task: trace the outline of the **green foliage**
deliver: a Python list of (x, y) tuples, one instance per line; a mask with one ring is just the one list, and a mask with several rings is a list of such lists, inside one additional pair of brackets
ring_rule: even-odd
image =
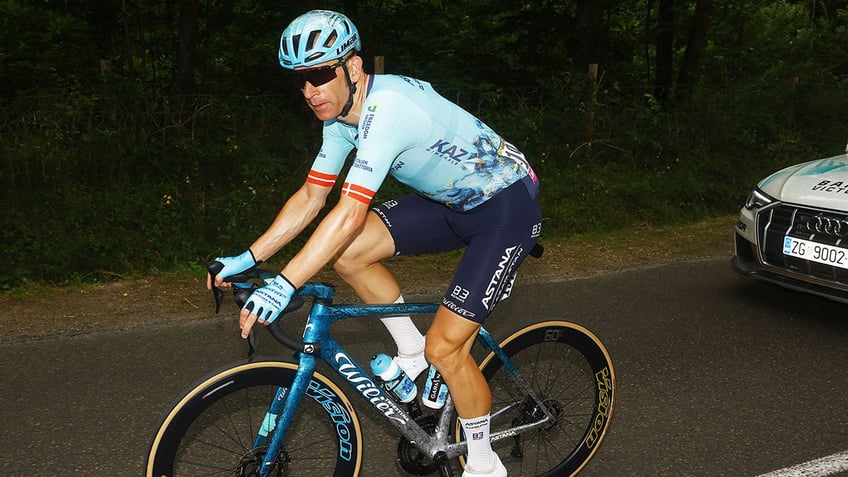
[[(288, 195), (301, 185), (320, 144), (320, 125), (286, 81), (275, 59), (279, 34), (290, 19), (313, 5), (307, 1), (237, 0), (201, 3), (191, 95), (174, 95), (173, 74), (178, 58), (179, 2), (35, 2), (0, 0), (0, 199), (0, 254), (7, 259), (0, 273), (0, 289), (8, 289), (23, 279), (59, 283), (71, 280), (91, 281), (171, 269), (175, 264), (201, 266), (214, 256), (239, 252), (267, 227)], [(564, 235), (623, 228), (643, 223), (672, 224), (733, 212), (759, 177), (785, 165), (837, 153), (845, 146), (848, 87), (848, 4), (843, 0), (816, 2), (749, 0), (714, 4), (709, 38), (691, 100), (684, 104), (664, 104), (652, 95), (656, 2), (607, 2), (603, 17), (591, 31), (600, 63), (598, 77), (591, 77), (580, 62), (586, 31), (576, 24), (580, 2), (416, 1), (383, 0), (323, 3), (321, 8), (355, 7), (366, 60), (385, 55), (387, 72), (419, 77), (479, 117), (524, 151), (541, 177), (546, 234)], [(695, 1), (676, 3), (675, 62), (681, 61)], [(388, 179), (377, 199), (408, 193), (405, 186)]]

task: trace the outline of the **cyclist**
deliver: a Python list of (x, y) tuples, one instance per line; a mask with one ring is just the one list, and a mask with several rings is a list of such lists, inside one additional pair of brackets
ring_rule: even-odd
[[(254, 291), (241, 311), (239, 324), (245, 338), (256, 321), (265, 325), (275, 320), (298, 288), (329, 263), (365, 303), (403, 302), (399, 284), (381, 261), (392, 256), (441, 252), (465, 247), (465, 252), (425, 338), (407, 315), (382, 319), (398, 348), (397, 362), (414, 380), (430, 363), (440, 371), (450, 391), (468, 441), (467, 465), (462, 476), (506, 476), (505, 468), (489, 443), (490, 390), (470, 353), (477, 331), (498, 301), (509, 294), (517, 268), (538, 239), (541, 227), (541, 214), (537, 197), (540, 182), (521, 152), (474, 116), (437, 94), (429, 83), (403, 76), (369, 74), (364, 72), (359, 31), (346, 16), (333, 11), (311, 10), (292, 21), (280, 36), (279, 59), (317, 118), (323, 121), (323, 143), (303, 186), (288, 199), (268, 229), (242, 255), (216, 258), (225, 266), (217, 277), (208, 277), (208, 286), (271, 257), (314, 220), (324, 205), (351, 150), (357, 151), (342, 186), (339, 200), (318, 225), (304, 246), (269, 284)], [(389, 173), (416, 193), (370, 207), (375, 194)]]

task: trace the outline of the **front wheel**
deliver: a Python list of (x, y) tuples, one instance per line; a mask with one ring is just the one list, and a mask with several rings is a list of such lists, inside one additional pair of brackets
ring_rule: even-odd
[[(539, 395), (547, 408), (554, 414), (555, 420), (541, 429), (494, 442), (493, 447), (507, 468), (509, 477), (530, 476), (571, 476), (579, 472), (596, 452), (609, 426), (615, 399), (615, 373), (608, 351), (595, 335), (582, 326), (564, 321), (546, 321), (529, 325), (514, 332), (499, 344), (518, 373)], [(479, 365), (490, 386), (493, 398), (492, 417), (492, 432), (538, 421), (544, 416), (534, 400), (518, 385), (510, 371), (492, 352)]]
[[(165, 417), (154, 437), (147, 457), (145, 477), (191, 477), (215, 475), (230, 476), (356, 476), (360, 470), (362, 455), (360, 423), (352, 405), (344, 394), (331, 380), (317, 372), (313, 375), (305, 397), (299, 405), (296, 416), (286, 434), (282, 449), (274, 456), (266, 456), (266, 436), (273, 432), (278, 417), (270, 409), (274, 401), (284, 400), (297, 374), (297, 364), (283, 361), (257, 361), (233, 366), (211, 374), (184, 394)], [(263, 463), (271, 472), (260, 473)]]

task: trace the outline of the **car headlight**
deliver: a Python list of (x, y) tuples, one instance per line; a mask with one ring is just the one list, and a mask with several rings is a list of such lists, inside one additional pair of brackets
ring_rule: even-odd
[(755, 187), (748, 196), (745, 202), (744, 207), (749, 210), (751, 210), (764, 207), (776, 201), (777, 200), (766, 194), (760, 189)]

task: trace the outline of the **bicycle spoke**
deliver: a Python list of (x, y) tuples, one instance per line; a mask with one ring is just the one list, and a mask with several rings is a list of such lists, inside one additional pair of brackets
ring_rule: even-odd
[(542, 401), (538, 403), (491, 354), (484, 363), (483, 370), (493, 394), (492, 432), (511, 429), (544, 420), (549, 414), (554, 418), (548, 424), (510, 439), (499, 439), (494, 445), (511, 476), (551, 476), (570, 475), (580, 469), (594, 452), (601, 437), (593, 434), (605, 430), (609, 416), (602, 416), (600, 430), (595, 429), (597, 416), (601, 413), (598, 373), (611, 372), (611, 365), (601, 345), (582, 328), (573, 327), (565, 322), (546, 322), (530, 326), (513, 334), (503, 349), (514, 367)]
[[(266, 446), (253, 447), (261, 427), (271, 428), (273, 423), (263, 423), (282, 385), (289, 387), (298, 365), (284, 362), (262, 362), (245, 364), (222, 372), (222, 379), (209, 379), (208, 384), (192, 390), (165, 422), (158, 449), (155, 445), (151, 452), (154, 461), (147, 475), (151, 477), (166, 475), (182, 477), (256, 475), (256, 471), (269, 460), (275, 462), (271, 475), (276, 477), (293, 475), (318, 476), (355, 474), (361, 462), (360, 431), (358, 421), (347, 399), (333, 383), (317, 373), (315, 385), (323, 390), (322, 402), (307, 398), (302, 401), (298, 413), (288, 429), (279, 455), (266, 456)], [(346, 423), (349, 428), (343, 443), (337, 429), (338, 423), (331, 410), (348, 410), (349, 419)], [(345, 453), (339, 452), (343, 444)]]

